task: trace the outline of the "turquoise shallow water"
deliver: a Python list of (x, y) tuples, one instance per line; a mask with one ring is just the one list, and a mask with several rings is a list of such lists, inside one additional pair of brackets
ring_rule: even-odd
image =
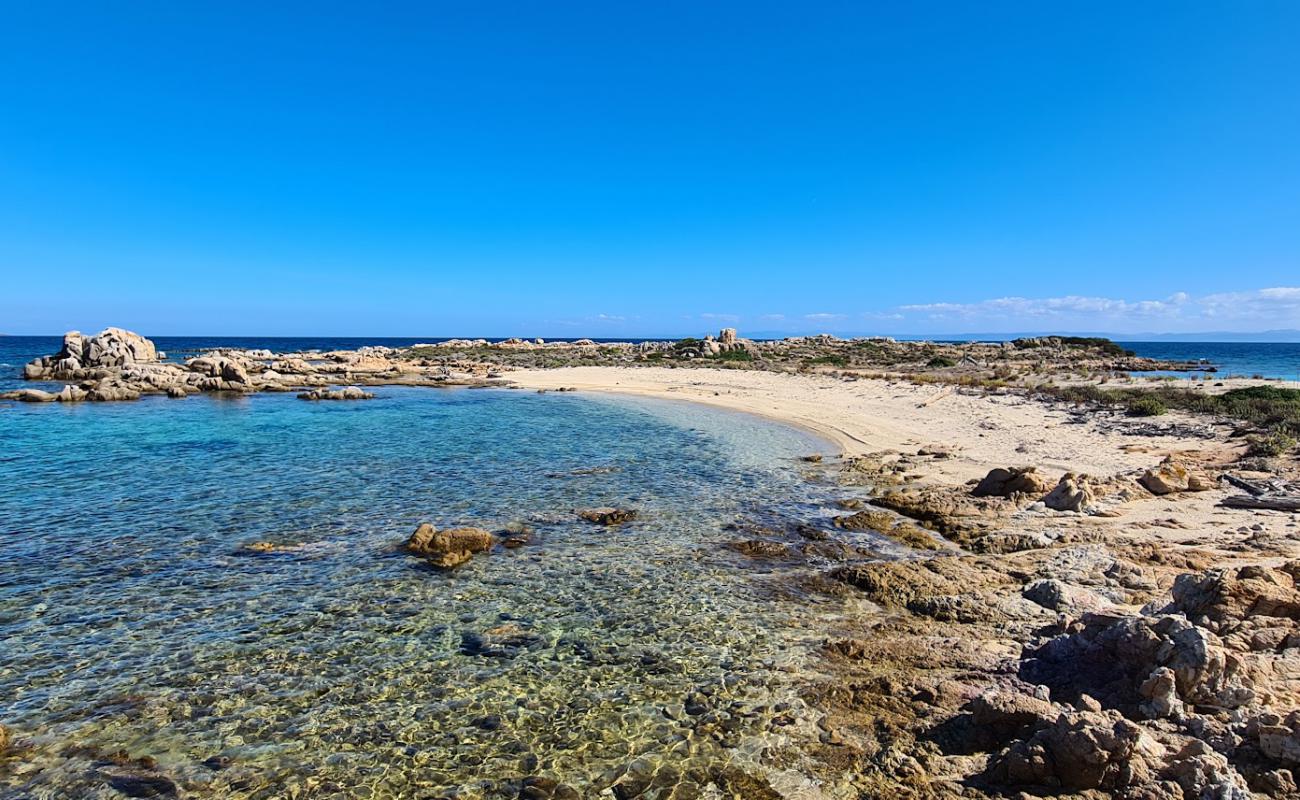
[[(826, 499), (800, 477), (795, 457), (822, 445), (800, 432), (742, 415), (668, 402), (485, 390), (426, 390), (381, 386), (374, 402), (314, 404), (283, 395), (73, 405), (0, 404), (0, 524), (4, 539), (0, 581), (0, 717), (31, 750), (0, 771), (2, 797), (122, 797), (110, 779), (125, 769), (104, 754), (149, 758), (191, 797), (513, 797), (524, 777), (544, 774), (592, 797), (627, 773), (655, 773), (673, 797), (710, 796), (700, 782), (726, 768), (771, 775), (794, 763), (810, 714), (796, 700), (818, 640), (818, 615), (839, 613), (832, 601), (770, 591), (766, 579), (725, 548), (725, 524), (740, 515), (813, 515)], [(438, 573), (396, 549), (419, 521), (499, 527), (525, 519), (537, 528), (529, 546), (481, 555), (451, 574)], [(573, 520), (572, 508), (599, 504), (634, 505), (643, 520), (608, 531)], [(263, 539), (302, 547), (277, 554), (244, 555), (241, 545)]]

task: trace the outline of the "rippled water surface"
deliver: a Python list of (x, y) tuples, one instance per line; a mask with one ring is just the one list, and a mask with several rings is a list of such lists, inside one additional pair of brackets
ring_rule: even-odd
[[(494, 390), (436, 391), (385, 387), (368, 403), (312, 404), (284, 395), (72, 405), (0, 404), (0, 525), (0, 718), (30, 750), (0, 769), (0, 795), (7, 797), (123, 797), (122, 774), (165, 774), (190, 797), (517, 797), (522, 778), (546, 775), (592, 798), (616, 781), (655, 779), (678, 797), (744, 795), (710, 779), (729, 770), (780, 778), (807, 723), (795, 698), (816, 635), (814, 602), (769, 592), (751, 569), (722, 547), (725, 524), (741, 514), (813, 500), (793, 457), (821, 447), (799, 432), (744, 416), (673, 403)], [(527, 547), (482, 554), (453, 573), (438, 573), (396, 549), (419, 521), (500, 527), (529, 519), (537, 530)], [(632, 505), (644, 518), (622, 529), (603, 529), (573, 520), (572, 508), (599, 504)], [(265, 539), (293, 547), (285, 553), (243, 554), (240, 546)]]

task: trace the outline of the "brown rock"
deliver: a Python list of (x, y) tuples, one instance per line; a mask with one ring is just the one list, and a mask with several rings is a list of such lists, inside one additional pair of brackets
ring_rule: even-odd
[(1018, 494), (1040, 497), (1048, 491), (1050, 487), (1046, 480), (1036, 473), (1034, 466), (1024, 468), (993, 468), (986, 475), (972, 491), (974, 497), (1001, 497), (1008, 498)]
[(408, 552), (424, 557), (433, 565), (444, 569), (454, 567), (464, 563), (470, 559), (474, 553), (486, 551), (492, 547), (495, 540), (491, 533), (481, 528), (466, 527), (438, 530), (428, 523), (422, 523), (411, 536), (406, 545)]
[(1043, 500), (1044, 504), (1051, 509), (1059, 511), (1081, 511), (1093, 503), (1094, 495), (1085, 476), (1068, 473), (1062, 477), (1057, 485)]
[(597, 507), (593, 508), (579, 509), (576, 513), (582, 519), (592, 523), (607, 526), (614, 526), (621, 525), (636, 519), (638, 515), (637, 510), (611, 507)]

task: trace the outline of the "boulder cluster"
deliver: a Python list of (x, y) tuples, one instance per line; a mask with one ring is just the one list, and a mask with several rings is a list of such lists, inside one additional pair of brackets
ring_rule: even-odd
[(110, 328), (90, 337), (75, 331), (66, 333), (59, 353), (35, 359), (24, 367), (23, 374), (27, 380), (65, 383), (57, 392), (31, 387), (7, 393), (1, 399), (35, 402), (124, 401), (157, 394), (179, 399), (198, 392), (240, 393), (300, 391), (299, 397), (308, 400), (369, 400), (373, 395), (354, 385), (331, 388), (341, 384), (484, 385), (493, 373), (487, 365), (445, 359), (433, 360), (414, 358), (409, 348), (366, 347), (351, 351), (276, 354), (266, 350), (224, 349), (201, 354), (181, 362), (166, 360), (150, 339), (119, 328)]
[[(1168, 593), (1135, 611), (1132, 600), (1151, 594), (1157, 583), (1151, 570), (1115, 556), (1098, 544), (996, 556), (961, 556), (849, 565), (831, 573), (881, 607), (929, 623), (884, 623), (868, 638), (827, 642), (832, 655), (898, 675), (885, 684), (861, 683), (845, 714), (862, 714), (863, 725), (884, 726), (893, 718), (901, 729), (864, 747), (876, 768), (905, 783), (927, 782), (954, 769), (969, 771), (963, 781), (995, 792), (1147, 798), (1249, 798), (1254, 791), (1269, 796), (1297, 796), (1300, 743), (1300, 562), (1200, 570), (1179, 574)], [(900, 775), (897, 760), (909, 740), (911, 765)], [(898, 696), (912, 697), (910, 714), (899, 716)]]

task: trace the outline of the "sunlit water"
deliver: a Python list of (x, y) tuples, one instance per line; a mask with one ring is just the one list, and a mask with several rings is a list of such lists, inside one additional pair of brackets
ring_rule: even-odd
[[(725, 767), (773, 777), (798, 762), (798, 743), (812, 725), (796, 698), (818, 640), (818, 613), (835, 614), (834, 602), (771, 591), (766, 578), (721, 545), (736, 537), (722, 528), (737, 516), (779, 511), (810, 514), (823, 498), (800, 477), (795, 457), (823, 446), (800, 432), (745, 416), (674, 403), (495, 390), (429, 390), (381, 387), (374, 402), (316, 404), (283, 395), (73, 405), (0, 403), (0, 719), (29, 750), (0, 766), (0, 797), (123, 797), (107, 778), (139, 767), (113, 765), (109, 752), (151, 759), (191, 797), (517, 797), (524, 776), (548, 776), (594, 798), (625, 774), (658, 773), (659, 786), (641, 797), (719, 797), (709, 779)], [(397, 549), (419, 521), (498, 527), (531, 519), (537, 530), (529, 546), (483, 554), (450, 574), (435, 571)], [(633, 505), (642, 520), (610, 530), (573, 520), (572, 508), (597, 504)], [(243, 554), (240, 545), (264, 540), (303, 547), (287, 553)], [(564, 474), (593, 466), (612, 468), (595, 474)]]

